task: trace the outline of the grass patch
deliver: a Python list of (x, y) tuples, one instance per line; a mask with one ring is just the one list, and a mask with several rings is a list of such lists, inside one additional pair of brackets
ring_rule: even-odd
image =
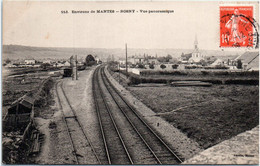
[(259, 124), (259, 103), (258, 98), (259, 100), (258, 86), (232, 85), (214, 85), (211, 87), (155, 87), (144, 87), (140, 88), (136, 87), (128, 87), (134, 94), (136, 96), (155, 112), (172, 124), (174, 126), (182, 131), (201, 145), (205, 149), (247, 130), (251, 129)]

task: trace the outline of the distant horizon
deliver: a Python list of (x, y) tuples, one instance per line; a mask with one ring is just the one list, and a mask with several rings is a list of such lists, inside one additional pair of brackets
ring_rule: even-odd
[[(69, 59), (73, 55), (78, 55), (78, 58), (84, 58), (90, 54), (94, 56), (98, 56), (100, 59), (104, 60), (113, 54), (116, 59), (125, 59), (125, 49), (123, 48), (83, 48), (61, 47), (44, 47), (19, 45), (13, 44), (8, 45), (3, 45), (3, 50), (2, 55), (3, 53), (2, 59), (26, 59), (30, 58), (37, 59), (49, 59), (47, 58), (56, 59)], [(132, 48), (128, 48), (128, 57), (146, 55), (154, 57), (156, 56), (160, 57), (164, 57), (170, 54), (174, 59), (179, 57), (183, 54), (181, 53), (188, 54), (193, 53), (193, 49), (152, 49)], [(232, 51), (210, 50), (205, 50), (201, 49), (200, 51), (203, 56), (209, 57), (213, 56), (218, 57), (223, 57), (236, 56), (245, 53), (245, 51)]]
[[(30, 47), (47, 48), (62, 48), (79, 49), (110, 49), (108, 50), (116, 49), (120, 49), (124, 50), (125, 48), (126, 47), (122, 48), (105, 48), (99, 47), (101, 48), (97, 47), (67, 47), (63, 46), (59, 47), (53, 46), (54, 47), (50, 46), (51, 47), (43, 46), (26, 45), (14, 44), (3, 44), (3, 46), (15, 46)], [(226, 48), (212, 49), (200, 49), (199, 47), (199, 50), (210, 51), (222, 51), (235, 52), (239, 52), (254, 51), (258, 51), (258, 49), (254, 49), (253, 51), (253, 49), (249, 50), (251, 49), (245, 50), (241, 50), (233, 49), (235, 50), (230, 50), (230, 48)], [(192, 50), (195, 48), (136, 48), (132, 47), (132, 48), (127, 46), (127, 49), (137, 49), (154, 50)]]

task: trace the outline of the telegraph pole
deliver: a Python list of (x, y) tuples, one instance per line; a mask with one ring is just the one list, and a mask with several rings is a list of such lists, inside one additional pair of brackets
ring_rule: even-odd
[(126, 50), (126, 74), (128, 78), (128, 72), (127, 59), (127, 43), (125, 44)]
[(73, 54), (70, 58), (70, 66), (72, 73), (71, 78), (72, 76), (72, 80), (74, 80), (74, 59)]
[(75, 80), (73, 79), (78, 80), (78, 76), (77, 73), (78, 75), (77, 68), (77, 55), (72, 55), (70, 58), (70, 62), (72, 73), (72, 80)]
[(119, 80), (118, 81), (120, 85), (120, 64), (119, 62), (118, 67), (119, 71), (118, 72), (119, 76), (118, 74)]
[(76, 67), (75, 72), (76, 76), (76, 80), (78, 80), (78, 73), (77, 69), (78, 71), (77, 66), (77, 55), (75, 55), (75, 61)]

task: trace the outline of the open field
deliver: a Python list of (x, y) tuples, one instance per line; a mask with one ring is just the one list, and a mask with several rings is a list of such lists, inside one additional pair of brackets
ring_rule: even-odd
[(3, 77), (2, 82), (3, 80), (3, 89), (2, 93), (3, 101), (3, 110), (2, 114), (3, 116), (6, 112), (7, 107), (11, 105), (12, 102), (21, 97), (27, 93), (31, 92), (39, 87), (40, 82), (41, 82), (48, 77), (48, 72), (39, 72), (31, 73), (26, 70), (28, 72), (21, 73), (22, 70), (13, 71), (9, 70), (4, 70)]
[(207, 148), (212, 146), (220, 142), (247, 130), (251, 129), (259, 124), (258, 115), (259, 105), (258, 101), (259, 97), (258, 90), (258, 86), (230, 85), (214, 85), (211, 87), (171, 87), (167, 86), (161, 87), (128, 87), (129, 90), (138, 98), (160, 116), (167, 120), (174, 126), (178, 128), (185, 133), (191, 138), (198, 142), (202, 147)]

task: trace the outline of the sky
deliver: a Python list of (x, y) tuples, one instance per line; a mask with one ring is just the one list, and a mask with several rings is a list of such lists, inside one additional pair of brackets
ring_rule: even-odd
[[(167, 48), (174, 49), (192, 49), (196, 34), (197, 36), (200, 49), (215, 50), (219, 49), (219, 2), (155, 2), (60, 2), (62, 1), (54, 2), (47, 1), (43, 2), (21, 1), (3, 1), (3, 44), (13, 44), (29, 46), (50, 47), (66, 47), (99, 48), (124, 48), (126, 42), (130, 48), (163, 49)], [(112, 10), (119, 11), (118, 13), (91, 13), (71, 14), (72, 10), (78, 11), (79, 10), (89, 11), (94, 10)], [(141, 13), (140, 10), (174, 10), (174, 13)], [(121, 10), (135, 10), (135, 13), (120, 13)], [(69, 14), (63, 14), (60, 12), (68, 10)]]

